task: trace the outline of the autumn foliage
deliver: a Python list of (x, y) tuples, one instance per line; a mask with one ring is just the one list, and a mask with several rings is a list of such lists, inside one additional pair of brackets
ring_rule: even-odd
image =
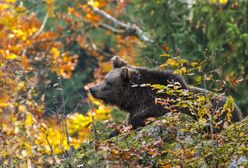
[[(107, 126), (115, 128), (115, 124), (109, 126), (107, 121), (113, 120), (113, 108), (104, 105), (99, 101), (88, 95), (86, 90), (91, 86), (100, 81), (111, 68), (109, 61), (112, 56), (118, 55), (126, 60), (132, 65), (138, 64), (142, 65), (155, 66), (162, 69), (173, 69), (174, 73), (182, 75), (187, 74), (192, 83), (199, 85), (203, 82), (213, 83), (216, 92), (224, 91), (229, 83), (233, 93), (239, 96), (246, 93), (247, 79), (247, 55), (248, 33), (243, 31), (247, 28), (247, 18), (245, 23), (235, 16), (244, 16), (238, 12), (247, 2), (240, 0), (219, 0), (197, 1), (200, 5), (188, 12), (177, 13), (182, 6), (178, 0), (174, 1), (108, 0), (76, 0), (70, 1), (50, 0), (24, 1), (16, 0), (0, 0), (0, 166), (11, 167), (54, 166), (73, 156), (73, 152), (84, 142), (94, 142), (94, 150), (105, 146), (98, 141), (95, 134), (98, 120), (105, 124), (101, 131)], [(79, 104), (86, 107), (86, 112), (76, 108), (67, 110), (65, 96), (72, 91), (64, 85), (64, 81), (71, 82), (80, 75), (85, 75), (86, 80), (77, 87), (84, 92), (84, 96), (77, 92), (80, 96)], [(152, 151), (151, 146), (146, 146), (140, 151), (136, 149), (126, 150), (111, 146), (110, 151), (113, 158), (123, 157), (127, 162), (133, 152), (136, 159), (145, 151), (151, 156), (162, 155), (156, 151)], [(227, 32), (219, 38), (217, 32), (219, 22), (226, 22)], [(216, 27), (210, 29), (202, 18), (206, 15), (213, 23)], [(219, 58), (214, 53), (222, 46), (225, 50), (223, 58)], [(233, 99), (229, 97), (226, 110), (232, 109)], [(212, 19), (208, 12), (224, 19), (219, 21)], [(46, 93), (52, 88), (59, 95), (57, 100), (52, 100), (55, 96), (53, 92)], [(239, 100), (245, 110), (247, 103), (247, 99)], [(229, 60), (228, 64), (219, 66), (223, 59)], [(184, 51), (179, 50), (178, 44), (184, 44)], [(188, 52), (192, 60), (186, 58), (183, 52)], [(80, 66), (87, 56), (90, 61)], [(163, 142), (153, 142), (154, 146), (158, 147)], [(193, 155), (192, 151), (185, 150), (188, 156)], [(215, 76), (223, 76), (221, 80), (215, 80)], [(151, 86), (155, 89), (161, 90), (160, 86)], [(47, 100), (51, 100), (53, 105), (48, 105)], [(214, 58), (218, 59), (218, 63), (214, 64)], [(195, 59), (198, 55), (202, 54), (200, 59)], [(187, 14), (190, 18), (184, 22)], [(224, 14), (226, 7), (229, 13)], [(177, 23), (173, 21), (183, 21), (183, 23)], [(206, 115), (206, 109), (201, 115)], [(201, 14), (198, 19), (197, 11)], [(202, 40), (201, 47), (198, 39)], [(189, 10), (189, 6), (182, 8)], [(197, 103), (201, 103), (200, 96)], [(167, 12), (161, 12), (166, 8)], [(129, 11), (133, 14), (127, 15)], [(238, 54), (240, 59), (236, 59)], [(183, 156), (180, 152), (178, 155)]]
[[(83, 142), (89, 138), (88, 135), (90, 131), (93, 115), (96, 120), (102, 120), (109, 119), (109, 109), (105, 107), (98, 101), (92, 99), (88, 100), (95, 106), (85, 115), (75, 113), (65, 116), (63, 112), (59, 111), (59, 114), (49, 117), (44, 117), (45, 97), (38, 89), (39, 85), (46, 82), (46, 74), (49, 72), (56, 73), (59, 81), (65, 78), (70, 78), (74, 69), (77, 64), (77, 55), (71, 55), (69, 51), (63, 51), (64, 45), (60, 40), (62, 35), (60, 30), (52, 31), (44, 31), (42, 24), (34, 13), (29, 14), (24, 11), (28, 10), (21, 4), (16, 3), (15, 0), (7, 0), (0, 3), (0, 76), (0, 117), (1, 123), (0, 127), (1, 149), (0, 157), (3, 165), (16, 165), (22, 167), (43, 164), (47, 162), (51, 164), (61, 162), (57, 157), (49, 158), (44, 161), (44, 154), (58, 154), (70, 150), (70, 146), (76, 148)], [(51, 6), (52, 1), (47, 0), (48, 16), (52, 15), (53, 10)], [(60, 91), (63, 95), (63, 88), (57, 86)], [(73, 13), (72, 9), (68, 8), (69, 13)]]

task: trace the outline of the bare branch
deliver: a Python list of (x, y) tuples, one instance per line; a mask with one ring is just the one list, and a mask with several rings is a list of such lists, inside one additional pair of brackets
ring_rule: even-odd
[[(45, 16), (41, 26), (37, 32), (35, 32), (35, 34), (30, 38), (36, 38), (37, 36), (41, 34), (46, 24), (48, 18), (48, 14), (47, 12), (46, 16)], [(27, 47), (25, 47), (21, 53), (21, 55), (26, 55), (27, 49)]]
[(53, 153), (53, 149), (51, 143), (50, 143), (48, 138), (49, 132), (49, 128), (48, 131), (44, 134), (46, 134), (46, 140), (49, 146), (50, 150), (50, 154), (52, 157)]
[(117, 29), (109, 25), (104, 23), (100, 23), (99, 26), (112, 32), (116, 34), (120, 34), (124, 33), (124, 31), (119, 29)]
[(65, 128), (65, 132), (66, 136), (67, 144), (70, 148), (69, 153), (69, 157), (72, 157), (73, 156), (74, 148), (71, 144), (70, 141), (68, 128), (67, 121), (67, 117), (65, 107), (64, 93), (62, 81), (62, 78), (61, 77), (59, 78), (61, 89), (62, 87), (61, 92), (62, 103), (63, 109), (63, 120), (61, 120), (65, 123), (63, 123)]
[(114, 23), (115, 26), (119, 26), (121, 28), (126, 28), (127, 26), (127, 24), (120, 21), (107, 13), (97, 8), (92, 6), (93, 5), (89, 5), (89, 6), (94, 13), (100, 16), (101, 16), (106, 19), (109, 20)]
[(44, 19), (40, 28), (33, 36), (33, 38), (37, 37), (43, 30), (47, 21), (48, 17), (48, 13), (47, 13)]
[[(134, 35), (138, 37), (141, 40), (145, 42), (153, 43), (154, 42), (148, 34), (146, 33), (140, 28), (135, 24), (127, 23), (122, 22), (105, 12), (97, 8), (92, 6), (93, 5), (89, 5), (92, 11), (96, 14), (110, 21), (114, 24), (114, 26), (118, 27), (122, 29), (124, 29), (123, 32), (129, 35)], [(104, 27), (102, 23), (101, 25), (102, 27), (114, 32), (114, 33), (118, 33), (120, 30), (118, 28), (114, 28), (110, 26), (107, 27), (105, 23)]]

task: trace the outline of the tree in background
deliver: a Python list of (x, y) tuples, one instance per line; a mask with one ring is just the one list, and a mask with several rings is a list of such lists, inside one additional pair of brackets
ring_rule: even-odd
[[(157, 1), (156, 0), (147, 2), (141, 1), (136, 1), (135, 5), (140, 9), (136, 11), (140, 18), (140, 22), (147, 32), (152, 35), (153, 39), (157, 42), (161, 44), (166, 42), (175, 51), (180, 48), (182, 57), (194, 61), (203, 61), (201, 73), (202, 76), (201, 85), (210, 89), (222, 88), (219, 92), (225, 92), (234, 96), (244, 112), (247, 114), (247, 98), (248, 93), (245, 91), (247, 86), (247, 56), (248, 52), (247, 48), (248, 44), (247, 17), (248, 19), (247, 1), (243, 0), (215, 1), (206, 1), (198, 0), (191, 4), (189, 4), (185, 1), (175, 0), (177, 1)], [(146, 58), (158, 60), (157, 56), (161, 53), (161, 49), (157, 44), (156, 46), (152, 45), (141, 51)], [(213, 78), (219, 81), (217, 86), (215, 82), (210, 82)], [(195, 84), (199, 83), (199, 77), (196, 81), (189, 80)], [(156, 63), (154, 64), (158, 64), (162, 62)]]

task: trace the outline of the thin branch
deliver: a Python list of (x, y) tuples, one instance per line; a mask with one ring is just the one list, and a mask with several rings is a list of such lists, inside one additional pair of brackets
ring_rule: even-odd
[(98, 53), (104, 55), (106, 57), (112, 58), (114, 56), (112, 55), (111, 54), (104, 51), (98, 48), (96, 44), (92, 41), (88, 35), (86, 35), (86, 37), (88, 41), (89, 42), (92, 49), (94, 50)]
[[(92, 119), (92, 129), (91, 129), (93, 136), (93, 145), (94, 151), (95, 151), (93, 155), (94, 155), (94, 158), (96, 158), (97, 148), (97, 141), (98, 137), (97, 139), (97, 134), (96, 130), (95, 121), (93, 113), (93, 109), (92, 105), (90, 101), (87, 101), (89, 108)], [(97, 164), (94, 160), (93, 164), (93, 168), (96, 168), (97, 166)]]
[(49, 132), (49, 128), (48, 131), (46, 133), (46, 140), (49, 146), (50, 150), (50, 154), (52, 157), (53, 153), (53, 149), (51, 143), (50, 143), (48, 138)]
[(116, 34), (120, 34), (124, 33), (124, 31), (119, 29), (117, 29), (109, 25), (104, 23), (100, 23), (99, 26), (112, 32)]
[(48, 17), (48, 13), (47, 13), (44, 19), (40, 28), (33, 36), (33, 38), (37, 37), (40, 33), (42, 33), (43, 30), (46, 24)]
[(69, 153), (69, 157), (72, 157), (73, 155), (74, 147), (72, 146), (71, 145), (69, 137), (69, 133), (67, 123), (67, 117), (65, 107), (64, 93), (63, 88), (62, 79), (61, 77), (59, 78), (61, 89), (62, 104), (63, 110), (63, 118), (65, 130), (66, 137), (67, 143), (70, 148)]
[[(42, 33), (43, 30), (46, 24), (48, 17), (48, 13), (47, 13), (44, 19), (40, 28), (39, 29), (31, 38), (35, 38)], [(26, 55), (27, 49), (27, 47), (25, 47), (21, 53), (21, 55)]]
[(91, 102), (89, 101), (87, 101), (90, 111), (90, 112), (92, 119), (92, 125), (93, 139), (93, 147), (95, 151), (97, 150), (96, 146), (97, 142), (97, 134), (95, 125), (95, 121), (93, 112), (93, 108)]
[[(97, 8), (92, 6), (93, 5), (89, 5), (89, 6), (94, 13), (112, 22), (115, 26), (120, 28), (123, 29), (124, 33), (128, 34), (129, 35), (134, 35), (138, 37), (141, 40), (145, 42), (154, 43), (154, 41), (151, 37), (135, 24), (127, 23), (122, 22), (115, 18), (109, 14)], [(106, 24), (104, 28), (109, 29), (107, 30), (118, 30), (117, 28), (113, 29), (111, 26), (107, 27), (106, 28)], [(102, 26), (101, 24), (100, 26)], [(115, 32), (117, 31), (113, 31)]]
[(127, 24), (120, 21), (115, 18), (107, 13), (97, 8), (92, 6), (93, 5), (89, 5), (89, 6), (94, 13), (100, 16), (101, 16), (106, 19), (109, 20), (114, 23), (115, 26), (119, 26), (120, 28), (124, 28), (124, 30), (127, 26)]

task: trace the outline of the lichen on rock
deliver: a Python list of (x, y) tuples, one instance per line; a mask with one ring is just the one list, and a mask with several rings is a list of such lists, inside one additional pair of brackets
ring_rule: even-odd
[(126, 167), (173, 167), (177, 166), (186, 167), (214, 167), (248, 167), (248, 116), (243, 120), (228, 127), (228, 128), (217, 134), (212, 134), (205, 131), (204, 126), (187, 115), (180, 113), (168, 113), (142, 128), (138, 128), (130, 133), (125, 133), (113, 138), (106, 140), (97, 143), (97, 148), (93, 149), (91, 142), (82, 144), (78, 151), (76, 151), (73, 157), (65, 161), (60, 167), (75, 167), (79, 166), (88, 167), (113, 167), (117, 166)]

